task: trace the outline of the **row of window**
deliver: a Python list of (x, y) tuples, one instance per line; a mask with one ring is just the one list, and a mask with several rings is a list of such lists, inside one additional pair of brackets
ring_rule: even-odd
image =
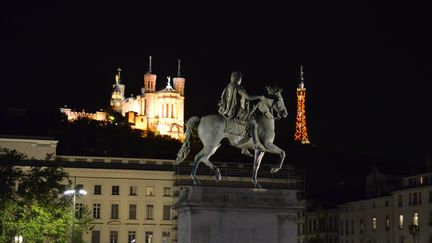
[(306, 219), (306, 225), (301, 223), (298, 226), (298, 233), (300, 234), (309, 233), (313, 233), (320, 230), (333, 231), (338, 231), (337, 226), (338, 226), (337, 221), (337, 217), (328, 217), (326, 221), (326, 218), (319, 219), (315, 218), (310, 219)]
[[(408, 198), (408, 205), (410, 206), (421, 205), (422, 203), (422, 193), (420, 192), (415, 192), (413, 193), (409, 193)], [(398, 207), (402, 207), (403, 205), (403, 195), (398, 195)], [(428, 203), (431, 204), (432, 204), (432, 191), (429, 191), (428, 194)]]
[[(414, 192), (408, 194), (408, 206), (422, 205), (422, 198), (423, 200), (422, 193), (420, 192)], [(398, 207), (403, 207), (404, 203), (403, 202), (403, 196), (404, 195), (400, 194), (397, 199), (398, 199)], [(431, 204), (432, 204), (432, 191), (429, 191), (428, 194), (428, 203)], [(341, 210), (342, 214), (344, 212), (348, 212), (348, 207), (342, 207)], [(389, 207), (390, 205), (389, 200), (385, 200), (384, 205), (385, 207)], [(372, 202), (372, 208), (376, 208), (376, 203), (374, 202)], [(350, 211), (353, 211), (354, 209), (351, 205)]]
[(428, 175), (430, 176), (422, 176), (413, 178), (409, 178), (408, 180), (408, 184), (410, 187), (422, 185), (431, 185), (432, 183), (432, 175)]
[[(119, 243), (119, 232), (117, 231), (110, 231), (109, 236), (109, 243)], [(128, 231), (127, 239), (127, 243), (136, 243), (137, 233), (136, 231)], [(91, 243), (100, 243), (100, 231), (92, 231), (91, 238)], [(168, 231), (163, 231), (162, 234), (162, 243), (166, 243), (170, 242), (171, 233)], [(153, 232), (151, 231), (146, 231), (145, 234), (145, 243), (152, 243), (153, 241)]]
[[(340, 235), (347, 235), (351, 234), (353, 235), (355, 233), (354, 228), (354, 220), (348, 221), (350, 220), (340, 221)], [(374, 215), (371, 220), (371, 226), (372, 232), (376, 232), (378, 225), (377, 219)], [(419, 226), (419, 215), (418, 213), (414, 213), (412, 217), (412, 225)], [(399, 218), (398, 229), (401, 230), (404, 228), (404, 215), (400, 213)], [(364, 219), (360, 219), (359, 222), (359, 231), (362, 235), (365, 231), (365, 226)], [(385, 216), (385, 231), (389, 231), (390, 229), (390, 220), (389, 216)], [(432, 217), (432, 212), (431, 210), (430, 217)]]
[[(148, 220), (153, 220), (154, 218), (154, 205), (150, 204), (147, 204), (145, 208), (145, 219)], [(133, 220), (137, 219), (137, 205), (135, 204), (129, 204), (129, 212), (128, 219), (132, 219)], [(113, 219), (119, 219), (120, 215), (119, 214), (119, 204), (111, 204), (111, 213), (110, 218)], [(93, 218), (96, 219), (101, 219), (101, 204), (99, 203), (94, 203), (93, 206)], [(165, 220), (171, 220), (171, 206), (169, 205), (163, 205), (163, 212), (162, 219)], [(84, 209), (84, 205), (81, 203), (77, 203), (76, 206), (76, 211), (77, 217), (81, 217), (82, 214)]]
[(174, 118), (175, 110), (174, 111), (175, 107), (173, 104), (161, 104), (161, 117), (164, 118)]
[[(148, 196), (155, 196), (155, 191), (153, 186), (146, 186), (145, 189), (145, 195)], [(138, 187), (136, 186), (129, 186), (129, 195), (132, 196), (137, 196), (138, 194)], [(111, 188), (111, 195), (120, 195), (120, 186), (118, 185), (113, 185)], [(102, 195), (102, 185), (94, 185), (93, 192), (94, 195)], [(164, 187), (163, 190), (163, 196), (166, 197), (171, 196), (171, 187)], [(80, 184), (76, 186), (78, 187), (76, 188), (84, 188), (84, 185)]]

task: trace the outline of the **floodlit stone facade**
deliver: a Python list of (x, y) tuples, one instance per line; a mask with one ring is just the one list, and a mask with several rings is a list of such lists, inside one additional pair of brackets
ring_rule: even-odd
[[(132, 242), (135, 238), (135, 242), (155, 242), (172, 243), (175, 230), (174, 212), (171, 208), (174, 202), (174, 172), (171, 168), (174, 161), (169, 161), (142, 159), (95, 157), (57, 156), (56, 160), (61, 161), (72, 180), (76, 180), (76, 186), (87, 191), (87, 195), (78, 197), (76, 207), (86, 206), (92, 214), (94, 227), (91, 231), (83, 235), (83, 241), (88, 242)], [(159, 169), (151, 169), (155, 166)], [(93, 168), (85, 168), (87, 166)]]
[[(185, 79), (180, 74), (180, 59), (179, 63), (177, 76), (173, 78), (172, 83), (170, 77), (167, 77), (168, 81), (164, 89), (157, 91), (156, 88), (157, 75), (152, 73), (151, 66), (151, 58), (148, 72), (144, 76), (144, 87), (141, 88), (140, 95), (128, 97), (125, 97), (126, 86), (121, 83), (121, 69), (117, 69), (118, 73), (115, 77), (115, 82), (113, 85), (110, 103), (113, 110), (120, 113), (125, 117), (132, 128), (147, 131), (152, 131), (161, 135), (166, 135), (176, 139), (182, 140), (184, 137), (184, 98)], [(59, 109), (68, 116), (68, 120), (74, 120), (82, 117), (102, 121), (113, 119), (108, 117), (106, 112), (100, 111), (94, 113), (82, 111), (78, 112), (65, 107)]]
[(111, 107), (116, 111), (127, 117), (127, 119), (132, 128), (143, 130), (149, 130), (157, 133), (161, 135), (166, 135), (176, 139), (183, 139), (184, 135), (184, 94), (185, 78), (180, 77), (180, 65), (177, 76), (173, 80), (173, 87), (171, 81), (171, 77), (167, 77), (167, 82), (166, 87), (162, 90), (156, 92), (156, 87), (157, 75), (152, 73), (150, 65), (148, 72), (144, 76), (144, 86), (141, 90), (141, 94), (135, 97), (125, 98), (125, 85), (121, 84), (120, 75), (120, 68), (116, 77), (116, 82), (113, 86), (113, 90), (111, 100)]

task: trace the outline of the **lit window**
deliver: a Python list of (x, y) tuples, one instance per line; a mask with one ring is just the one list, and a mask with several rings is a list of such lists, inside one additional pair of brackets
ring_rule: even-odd
[(389, 232), (390, 226), (390, 220), (388, 216), (386, 216), (385, 228), (387, 232), (388, 230)]
[(372, 230), (375, 231), (376, 231), (377, 227), (377, 221), (376, 217), (373, 217), (372, 222)]
[(419, 225), (419, 220), (418, 222), (419, 218), (418, 213), (414, 213), (413, 220), (413, 224), (417, 226)]
[(402, 230), (403, 228), (404, 221), (404, 217), (401, 213), (399, 216), (399, 229)]
[(146, 189), (146, 196), (154, 196), (154, 187), (152, 186), (147, 186)]

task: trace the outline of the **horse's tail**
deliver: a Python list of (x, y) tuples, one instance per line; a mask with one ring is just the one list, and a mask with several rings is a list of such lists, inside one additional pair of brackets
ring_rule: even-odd
[(195, 130), (197, 129), (200, 119), (198, 116), (193, 116), (187, 121), (186, 125), (185, 140), (182, 145), (182, 146), (179, 151), (178, 151), (176, 160), (176, 164), (179, 164), (185, 160), (190, 151), (191, 147), (191, 139), (193, 135)]

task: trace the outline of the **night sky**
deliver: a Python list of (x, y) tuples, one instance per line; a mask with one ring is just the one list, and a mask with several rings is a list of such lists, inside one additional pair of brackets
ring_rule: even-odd
[(185, 118), (217, 112), (217, 103), (232, 71), (239, 70), (244, 73), (243, 85), (250, 94), (264, 94), (266, 84), (275, 84), (284, 88), (283, 94), (290, 117), (277, 122), (278, 144), (294, 139), (296, 104), (295, 89), (299, 81), (299, 66), (304, 65), (307, 93), (307, 118), (310, 140), (318, 146), (351, 153), (379, 155), (420, 159), (432, 154), (431, 111), (432, 43), (430, 6), (413, 0), (400, 3), (393, 1), (317, 1), (282, 1), (278, 4), (267, 1), (213, 1), (209, 4), (205, 1), (141, 1), (143, 5), (130, 5), (123, 3), (80, 3), (60, 1), (53, 3), (34, 2), (29, 5), (16, 1), (2, 4), (0, 24), (0, 81), (2, 86), (1, 105), (7, 107), (59, 107), (65, 105), (74, 108), (94, 111), (108, 105), (116, 67), (122, 67), (122, 83), (126, 84), (126, 95), (138, 95), (143, 84), (143, 75), (147, 70), (149, 54), (153, 56), (153, 72), (158, 75), (158, 90), (166, 86), (166, 76), (176, 74), (177, 58), (182, 59), (182, 73), (186, 80)]

